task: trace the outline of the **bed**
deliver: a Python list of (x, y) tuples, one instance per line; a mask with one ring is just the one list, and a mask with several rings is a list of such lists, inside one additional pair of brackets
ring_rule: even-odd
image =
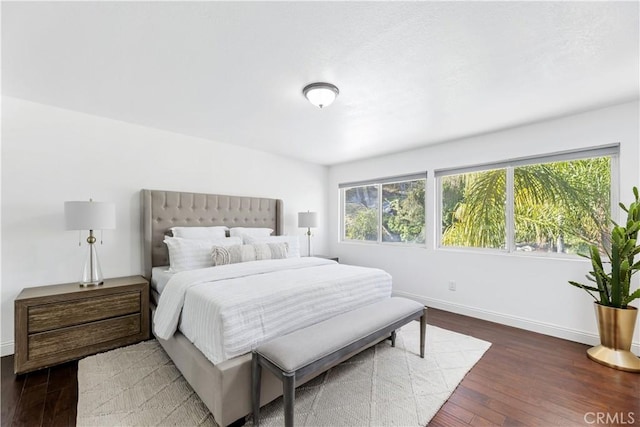
[[(283, 234), (283, 201), (275, 199), (154, 190), (142, 190), (142, 217), (143, 255), (145, 276), (155, 284), (152, 294), (152, 319), (157, 312), (165, 313), (168, 299), (167, 294), (173, 291), (178, 281), (175, 277), (169, 285), (170, 291), (162, 291), (164, 300), (158, 305), (160, 296), (158, 282), (166, 283), (169, 278), (163, 276), (161, 267), (169, 264), (168, 250), (163, 242), (169, 228), (177, 226), (222, 226), (272, 229), (277, 236)], [(192, 337), (192, 329), (181, 323), (179, 328), (167, 331), (166, 325), (159, 321), (153, 328), (154, 335), (186, 379), (209, 409), (219, 425), (226, 426), (242, 419), (251, 412), (251, 355), (246, 346), (238, 348), (236, 352), (212, 355), (203, 349), (201, 339)], [(287, 268), (294, 264), (307, 268), (320, 270), (343, 275), (342, 282), (349, 280), (346, 268), (355, 269), (359, 268), (339, 265), (333, 261), (308, 258), (297, 260), (284, 259), (252, 262), (261, 263), (258, 269), (263, 274), (241, 278), (243, 284), (257, 281), (272, 276), (270, 286), (284, 274), (293, 274), (288, 271), (280, 272), (281, 265)], [(261, 403), (265, 404), (281, 395), (282, 389), (280, 381), (266, 370), (262, 377)], [(389, 283), (373, 290), (380, 293), (367, 298), (382, 298), (390, 296), (390, 275)], [(181, 275), (194, 276), (204, 274), (206, 270), (223, 270), (218, 267)], [(355, 284), (347, 292), (362, 295), (359, 284)], [(193, 289), (206, 290), (217, 284), (213, 282)], [(187, 301), (199, 301), (193, 295), (183, 299)], [(252, 323), (244, 318), (237, 321), (243, 325)], [(321, 321), (311, 316), (306, 322)], [(192, 312), (185, 305), (183, 314)], [(258, 322), (269, 323), (261, 317)], [(222, 266), (231, 269), (241, 266)], [(185, 316), (180, 315), (181, 322), (185, 320)], [(292, 325), (292, 327), (304, 327), (304, 325)], [(250, 314), (253, 310), (244, 308)], [(342, 360), (352, 356), (347, 354)], [(284, 287), (287, 280), (282, 280)]]

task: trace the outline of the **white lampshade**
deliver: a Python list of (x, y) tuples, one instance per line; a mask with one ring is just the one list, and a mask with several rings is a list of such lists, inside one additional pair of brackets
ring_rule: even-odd
[(317, 212), (298, 212), (298, 228), (313, 228), (317, 227)]
[(308, 85), (303, 89), (303, 93), (310, 103), (320, 108), (326, 107), (333, 103), (339, 93), (338, 89), (335, 85), (328, 83), (313, 83)]
[(95, 230), (114, 229), (116, 217), (115, 210), (115, 204), (111, 202), (79, 201), (68, 201), (64, 203), (66, 230)]

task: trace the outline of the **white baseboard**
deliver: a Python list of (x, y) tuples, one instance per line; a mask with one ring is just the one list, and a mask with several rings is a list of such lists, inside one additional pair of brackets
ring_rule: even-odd
[[(406, 297), (420, 302), (427, 306), (501, 324), (531, 331), (572, 341), (594, 346), (599, 344), (600, 340), (597, 334), (562, 327), (552, 324), (505, 314), (441, 300), (430, 298), (415, 294), (399, 291), (393, 291), (394, 295)], [(640, 342), (632, 342), (631, 351), (637, 355), (640, 354)]]
[(1, 344), (0, 347), (0, 356), (4, 357), (9, 355), (14, 354), (14, 341), (9, 341), (11, 342), (6, 342)]

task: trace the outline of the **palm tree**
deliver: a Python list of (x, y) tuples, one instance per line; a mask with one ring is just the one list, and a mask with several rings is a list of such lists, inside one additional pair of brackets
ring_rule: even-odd
[[(514, 189), (514, 201), (515, 243), (519, 245), (526, 244), (533, 249), (541, 247), (564, 253), (566, 246), (579, 250), (586, 249), (585, 241), (602, 247), (602, 236), (608, 234), (610, 170), (609, 157), (520, 166), (513, 169)], [(453, 192), (453, 198), (459, 201), (448, 211), (443, 211), (443, 231), (442, 241), (443, 245), (497, 248), (504, 248), (506, 244), (506, 191), (507, 169), (498, 169), (445, 177), (442, 181), (443, 199)]]

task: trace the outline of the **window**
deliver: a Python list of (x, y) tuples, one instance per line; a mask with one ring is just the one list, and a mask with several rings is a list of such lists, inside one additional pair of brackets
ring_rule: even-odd
[(446, 246), (463, 246), (485, 248), (505, 248), (506, 236), (505, 230), (506, 184), (506, 169), (501, 169), (491, 170), (446, 176), (442, 177), (443, 227), (442, 244)]
[(351, 241), (365, 241), (383, 243), (394, 243), (425, 244), (425, 189), (426, 173), (398, 177), (388, 178), (357, 183), (341, 184), (342, 200), (342, 240)]
[(354, 240), (378, 241), (378, 204), (379, 206), (378, 186), (372, 185), (356, 187), (345, 189), (345, 204), (344, 219), (345, 239)]
[(614, 163), (617, 159), (618, 145), (601, 148), (528, 159), (520, 159), (499, 164), (436, 172), (440, 194), (440, 213), (441, 223), (440, 246), (447, 247), (491, 248), (509, 251), (541, 253), (586, 253), (589, 242), (604, 248), (603, 238), (609, 229), (612, 197)]

